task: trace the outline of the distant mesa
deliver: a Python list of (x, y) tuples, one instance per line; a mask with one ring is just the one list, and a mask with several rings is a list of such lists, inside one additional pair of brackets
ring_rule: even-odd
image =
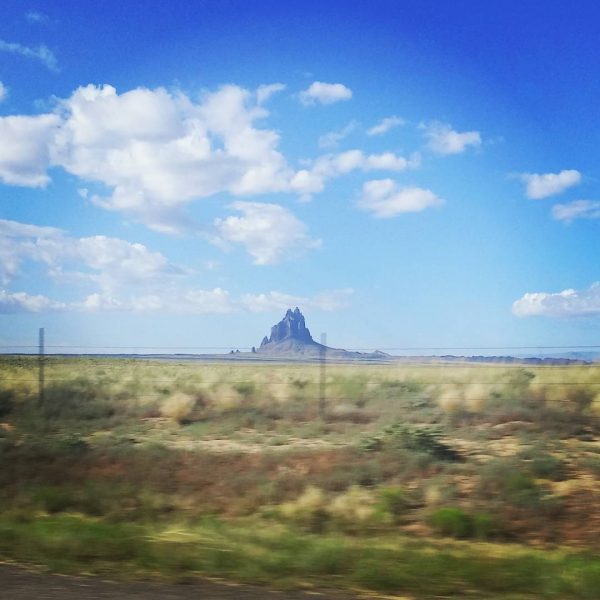
[(256, 352), (259, 354), (289, 358), (318, 358), (323, 352), (328, 359), (349, 360), (363, 359), (372, 360), (381, 360), (387, 358), (387, 354), (378, 351), (373, 353), (352, 352), (341, 349), (327, 347), (315, 341), (306, 325), (304, 316), (297, 306), (294, 310), (288, 309), (283, 319), (272, 327), (269, 337), (265, 336)]

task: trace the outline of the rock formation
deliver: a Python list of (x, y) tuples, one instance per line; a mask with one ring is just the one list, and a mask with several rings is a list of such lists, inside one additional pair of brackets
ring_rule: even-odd
[(297, 306), (294, 311), (288, 309), (283, 319), (271, 328), (271, 334), (269, 338), (265, 336), (261, 344), (261, 348), (269, 344), (278, 343), (288, 340), (293, 340), (309, 344), (315, 344), (310, 333), (305, 324), (305, 318)]
[(305, 323), (305, 318), (297, 306), (294, 310), (288, 309), (283, 319), (272, 327), (269, 337), (264, 337), (256, 352), (280, 355), (290, 355), (317, 356), (323, 346), (314, 341)]
[(327, 347), (314, 341), (306, 325), (304, 316), (297, 306), (294, 310), (288, 309), (283, 319), (272, 327), (269, 337), (264, 337), (256, 353), (267, 354), (274, 357), (306, 359), (312, 360), (324, 356), (328, 359), (339, 360), (380, 360), (388, 358), (386, 354), (379, 352), (371, 353), (351, 352), (341, 349)]

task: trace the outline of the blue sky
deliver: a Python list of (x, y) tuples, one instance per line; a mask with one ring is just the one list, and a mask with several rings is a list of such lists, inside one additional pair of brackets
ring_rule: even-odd
[(331, 345), (356, 348), (434, 347), (581, 346), (598, 344), (600, 338), (599, 185), (600, 10), (594, 3), (437, 1), (309, 2), (232, 1), (158, 2), (36, 2), (5, 0), (0, 31), (0, 346), (34, 343), (38, 327), (45, 326), (49, 343), (63, 345), (153, 347), (247, 347), (258, 342), (288, 306), (300, 306), (314, 335), (326, 330)]

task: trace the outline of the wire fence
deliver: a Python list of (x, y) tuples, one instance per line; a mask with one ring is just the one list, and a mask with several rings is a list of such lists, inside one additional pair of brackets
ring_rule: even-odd
[[(355, 384), (367, 395), (391, 385), (405, 385), (411, 376), (421, 387), (460, 388), (461, 393), (445, 393), (445, 401), (459, 401), (474, 388), (488, 388), (488, 393), (499, 386), (498, 371), (531, 367), (556, 374), (550, 379), (546, 374), (541, 384), (546, 388), (565, 391), (566, 398), (554, 398), (555, 402), (571, 403), (581, 401), (585, 394), (600, 403), (600, 362), (577, 360), (559, 356), (560, 352), (571, 356), (600, 350), (600, 345), (569, 345), (442, 347), (407, 346), (385, 347), (385, 351), (414, 351), (420, 354), (413, 357), (385, 355), (379, 356), (365, 355), (366, 361), (352, 354), (366, 349), (351, 348), (340, 356), (339, 350), (327, 348), (325, 333), (321, 337), (321, 344), (308, 356), (277, 356), (250, 351), (242, 354), (235, 346), (147, 346), (120, 346), (46, 344), (45, 331), (41, 328), (37, 345), (0, 346), (0, 372), (0, 386), (37, 384), (39, 399), (43, 402), (46, 387), (72, 384), (82, 377), (91, 378), (96, 385), (110, 385), (105, 368), (117, 369), (122, 382), (128, 376), (133, 383), (142, 377), (143, 383), (133, 394), (139, 399), (164, 398), (165, 391), (182, 384), (176, 368), (179, 364), (197, 365), (200, 381), (187, 381), (205, 389), (226, 385), (240, 388), (238, 393), (244, 394), (243, 386), (259, 384), (272, 389), (294, 386), (294, 380), (281, 381), (271, 377), (257, 382), (260, 366), (271, 366), (275, 363), (284, 363), (287, 370), (301, 371), (305, 377), (308, 369), (313, 369), (309, 378), (299, 385), (313, 384), (320, 414), (324, 414), (326, 402), (343, 401), (357, 390), (340, 393), (341, 373), (327, 369), (327, 365), (352, 367), (352, 373), (361, 377)], [(483, 356), (427, 355), (432, 351), (455, 352), (465, 350), (478, 351), (501, 350), (511, 352), (551, 350), (558, 354), (552, 357)], [(27, 371), (15, 374), (14, 369), (7, 368), (7, 360), (16, 358), (26, 362)], [(393, 383), (393, 369), (413, 371), (407, 379)], [(218, 377), (211, 377), (204, 367), (214, 362), (221, 364)], [(401, 390), (404, 398), (416, 398), (423, 395), (422, 390), (413, 393), (409, 388)], [(383, 376), (374, 377), (373, 367), (392, 369)], [(166, 366), (172, 370), (169, 375), (153, 373)], [(221, 399), (232, 399), (233, 395), (221, 391)], [(456, 374), (468, 369), (468, 380)], [(185, 350), (190, 353), (182, 356), (171, 350)], [(152, 359), (157, 359), (156, 369), (151, 369)], [(572, 366), (577, 366), (577, 377), (573, 376)], [(66, 365), (70, 368), (68, 374), (60, 369)], [(228, 353), (213, 353), (226, 349)], [(191, 377), (188, 369), (184, 376)], [(98, 350), (111, 351), (104, 354)]]

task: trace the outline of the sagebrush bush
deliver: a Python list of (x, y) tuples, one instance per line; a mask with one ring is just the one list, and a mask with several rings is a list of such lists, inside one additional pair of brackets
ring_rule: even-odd
[(368, 526), (373, 525), (380, 521), (380, 513), (378, 510), (377, 499), (373, 492), (367, 489), (357, 486), (352, 486), (347, 491), (336, 496), (331, 502), (328, 509), (334, 524), (344, 531), (357, 532)]
[(196, 399), (188, 394), (180, 393), (175, 393), (166, 400), (161, 407), (161, 415), (180, 424), (184, 423), (186, 420), (192, 413), (196, 405)]
[(565, 479), (566, 475), (566, 468), (564, 462), (560, 459), (550, 454), (541, 452), (534, 455), (531, 459), (529, 466), (531, 473), (536, 477), (544, 479), (548, 479), (554, 481), (561, 481)]
[(68, 381), (60, 382), (53, 382), (46, 386), (43, 402), (35, 407), (32, 400), (27, 408), (38, 417), (53, 421), (93, 421), (105, 419), (112, 417), (116, 414), (117, 408), (108, 390), (85, 376), (80, 376)]
[(327, 498), (323, 491), (313, 486), (309, 486), (304, 491), (295, 501), (291, 501), (283, 504), (279, 507), (279, 511), (282, 517), (308, 529), (312, 531), (318, 532), (323, 530), (329, 518), (329, 514), (326, 509), (327, 503)]
[(406, 425), (399, 423), (395, 423), (385, 428), (383, 440), (385, 445), (418, 452), (429, 455), (440, 460), (461, 460), (457, 452), (439, 439), (440, 435), (438, 429), (427, 427), (419, 427)]
[(515, 459), (504, 459), (500, 458), (490, 461), (481, 468), (478, 486), (478, 494), (487, 501), (509, 510), (514, 509), (537, 518), (544, 515), (550, 517), (557, 514), (561, 507), (560, 499), (551, 495), (547, 487), (537, 482), (533, 474)]

